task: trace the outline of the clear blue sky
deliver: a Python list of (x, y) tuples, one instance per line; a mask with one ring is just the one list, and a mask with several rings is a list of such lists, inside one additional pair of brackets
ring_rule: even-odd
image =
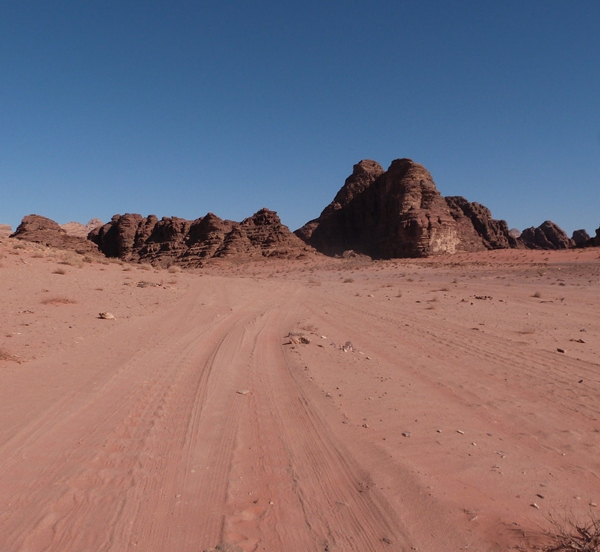
[(265, 206), (276, 211), (292, 230), (321, 213), (359, 160), (371, 157), (387, 167), (394, 158), (409, 157), (429, 168), (442, 195), (461, 195), (490, 207), (494, 216), (520, 229), (551, 219), (569, 232), (584, 227), (591, 233), (600, 225), (600, 3), (596, 0), (409, 1), (393, 0), (260, 0), (155, 1), (151, 0), (0, 1), (0, 222), (16, 226), (25, 214), (38, 213), (63, 223), (128, 212), (195, 219), (209, 212), (239, 221)]

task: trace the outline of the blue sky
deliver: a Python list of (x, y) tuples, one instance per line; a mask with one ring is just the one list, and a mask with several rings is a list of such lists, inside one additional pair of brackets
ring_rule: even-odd
[(63, 223), (128, 212), (195, 219), (209, 212), (239, 221), (265, 206), (276, 211), (292, 230), (321, 213), (360, 159), (377, 159), (386, 169), (394, 158), (408, 157), (428, 167), (442, 195), (461, 195), (490, 207), (494, 216), (520, 229), (551, 219), (569, 232), (582, 227), (592, 234), (600, 222), (600, 1), (544, 0), (463, 1), (261, 0), (154, 1), (150, 0), (28, 1), (0, 2), (0, 222), (16, 226), (25, 214), (38, 213)]

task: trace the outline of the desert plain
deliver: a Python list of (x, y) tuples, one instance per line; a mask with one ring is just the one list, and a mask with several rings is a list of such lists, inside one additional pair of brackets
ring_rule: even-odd
[[(4, 237), (0, 244), (0, 405), (0, 550), (8, 552), (89, 551), (199, 552), (212, 549), (244, 551), (491, 551), (543, 549), (552, 517), (595, 515), (600, 508), (600, 248), (559, 251), (500, 250), (416, 260), (371, 261), (363, 258), (333, 259), (318, 255), (299, 260), (215, 261), (198, 270), (156, 269), (148, 265), (94, 259)], [(100, 319), (100, 312), (112, 313), (114, 319)]]

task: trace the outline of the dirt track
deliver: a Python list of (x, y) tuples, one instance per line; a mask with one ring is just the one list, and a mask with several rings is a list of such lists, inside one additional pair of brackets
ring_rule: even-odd
[[(200, 551), (226, 541), (249, 551), (502, 550), (535, 542), (542, 511), (598, 503), (600, 484), (600, 390), (597, 267), (594, 263), (576, 282), (597, 278), (587, 294), (573, 287), (565, 292), (568, 302), (531, 300), (530, 290), (507, 288), (497, 269), (480, 271), (476, 280), (444, 287), (452, 270), (408, 266), (418, 281), (409, 281), (393, 267), (356, 270), (347, 284), (332, 269), (307, 275), (294, 271), (274, 277), (243, 275), (180, 275), (180, 291), (164, 299), (165, 289), (134, 289), (147, 309), (113, 321), (94, 320), (80, 340), (48, 351), (23, 364), (5, 363), (0, 397), (4, 413), (0, 429), (0, 539), (3, 551)], [(586, 339), (579, 356), (557, 353), (553, 340), (566, 344), (584, 328)], [(55, 279), (79, 300), (74, 308), (84, 309), (84, 292), (64, 283), (70, 274)], [(117, 266), (100, 275), (94, 267), (83, 268), (93, 277), (120, 279)], [(285, 335), (303, 332), (310, 344), (291, 344)], [(544, 282), (534, 283), (544, 296), (555, 290)], [(554, 334), (549, 329), (558, 316), (563, 317)], [(339, 347), (348, 340), (354, 345), (347, 353)], [(490, 299), (473, 299), (483, 289)], [(69, 304), (51, 312), (67, 313)]]

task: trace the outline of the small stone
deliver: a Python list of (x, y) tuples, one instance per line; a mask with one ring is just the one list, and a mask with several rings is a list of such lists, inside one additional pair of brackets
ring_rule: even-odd
[(529, 506), (536, 508), (536, 509), (540, 509), (538, 505), (535, 502), (533, 503)]
[(566, 350), (561, 348), (557, 348), (557, 352), (565, 354), (563, 353), (566, 353)]
[(442, 430), (441, 429), (437, 429), (436, 432), (438, 433), (442, 433)]
[(108, 312), (100, 312), (98, 317), (101, 319), (110, 320), (115, 320), (115, 316), (112, 313)]
[(244, 390), (239, 390), (238, 389), (237, 394), (245, 395), (250, 393), (250, 391), (246, 389)]
[(458, 433), (462, 435), (464, 435), (464, 431), (460, 430), (457, 430), (457, 434)]
[(402, 436), (407, 437), (411, 437), (411, 432), (402, 432)]
[(365, 423), (361, 425), (363, 426), (361, 427), (365, 428), (369, 428), (369, 425)]

